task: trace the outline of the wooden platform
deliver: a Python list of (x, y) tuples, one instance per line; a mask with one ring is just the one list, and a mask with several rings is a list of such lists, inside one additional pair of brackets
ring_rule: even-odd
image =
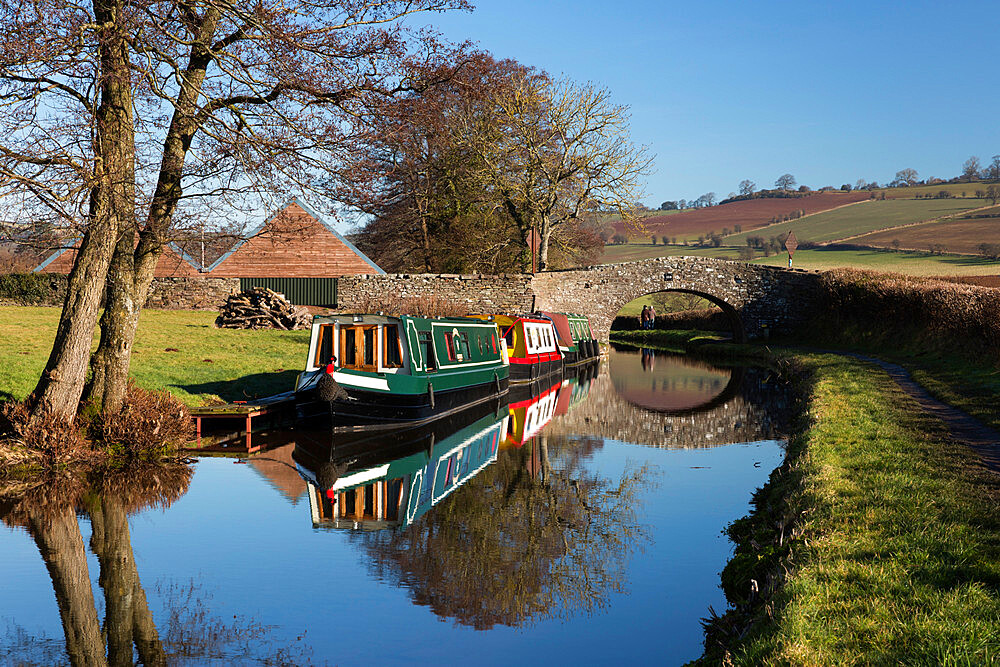
[(254, 446), (252, 438), (252, 418), (283, 410), (289, 409), (294, 406), (295, 396), (293, 390), (251, 401), (240, 401), (224, 404), (197, 407), (190, 410), (192, 417), (195, 421), (197, 438), (195, 449), (202, 449), (202, 419), (236, 419), (245, 420), (244, 435), (247, 454), (259, 451), (260, 446)]

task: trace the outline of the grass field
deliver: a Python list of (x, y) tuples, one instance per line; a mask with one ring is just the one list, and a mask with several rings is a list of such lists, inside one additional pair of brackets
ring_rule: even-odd
[(805, 217), (801, 219), (767, 226), (759, 230), (728, 236), (723, 240), (726, 245), (738, 246), (745, 245), (747, 236), (761, 236), (768, 238), (793, 230), (798, 241), (831, 242), (888, 228), (911, 224), (959, 214), (970, 209), (989, 205), (988, 200), (971, 199), (893, 199), (868, 201), (856, 205)]
[(625, 230), (621, 222), (615, 223), (615, 230), (637, 240), (653, 235), (675, 237), (680, 241), (696, 239), (711, 232), (721, 233), (724, 228), (732, 230), (739, 224), (744, 231), (755, 229), (768, 224), (771, 218), (788, 214), (801, 209), (808, 214), (824, 211), (856, 202), (867, 201), (869, 193), (855, 193), (825, 192), (792, 198), (765, 198), (734, 202), (727, 204), (680, 212), (667, 216), (652, 216), (644, 219), (645, 232)]
[(901, 248), (910, 249), (926, 249), (933, 245), (942, 245), (947, 251), (960, 253), (977, 254), (979, 245), (983, 243), (1000, 244), (1000, 216), (987, 218), (969, 219), (958, 219), (920, 224), (900, 229), (877, 232), (852, 239), (851, 243), (881, 247), (892, 247), (894, 241), (898, 241)]
[[(167, 389), (178, 399), (192, 406), (220, 400), (236, 400), (267, 395), (293, 389), (297, 372), (303, 367), (309, 339), (309, 331), (284, 332), (219, 329), (214, 327), (215, 312), (144, 310), (134, 349), (131, 376), (140, 386), (149, 389)], [(58, 308), (0, 306), (0, 383), (0, 399), (7, 395), (21, 400), (32, 390), (47, 360), (59, 315)]]
[(950, 183), (934, 185), (915, 186), (906, 188), (886, 188), (874, 190), (876, 194), (884, 193), (887, 198), (912, 198), (918, 195), (925, 196), (929, 195), (933, 196), (942, 191), (948, 191), (952, 197), (974, 197), (976, 190), (986, 190), (992, 182), (975, 181), (970, 183)]
[[(827, 270), (837, 268), (856, 268), (899, 273), (918, 276), (967, 276), (1000, 274), (1000, 261), (973, 256), (952, 254), (934, 255), (920, 251), (860, 250), (831, 250), (822, 248), (813, 250), (800, 250), (794, 253), (793, 262), (794, 267), (815, 270)], [(783, 253), (767, 258), (757, 258), (754, 263), (776, 266), (787, 266), (787, 253)]]
[[(800, 250), (794, 253), (794, 267), (815, 270), (827, 270), (837, 268), (857, 268), (924, 276), (975, 276), (1000, 274), (1000, 262), (976, 256), (952, 254), (932, 255), (925, 251), (857, 250), (846, 250), (831, 248), (820, 248), (812, 250)], [(654, 246), (647, 244), (626, 244), (618, 246), (606, 246), (603, 263), (626, 262), (664, 256), (694, 256), (738, 260), (737, 249), (732, 247), (708, 248), (697, 248), (678, 246)], [(775, 266), (787, 266), (787, 254), (783, 252), (769, 257), (758, 257), (753, 263)]]

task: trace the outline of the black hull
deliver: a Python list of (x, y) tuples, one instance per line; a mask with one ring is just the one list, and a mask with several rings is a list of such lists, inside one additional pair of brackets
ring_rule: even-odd
[(347, 387), (342, 387), (347, 393), (348, 399), (329, 402), (321, 400), (314, 389), (300, 393), (297, 411), (302, 420), (326, 422), (336, 432), (368, 431), (398, 428), (402, 426), (428, 423), (482, 403), (505, 401), (509, 385), (507, 377), (477, 385), (433, 393), (411, 394), (390, 394)]
[(510, 383), (514, 384), (529, 383), (539, 379), (548, 377), (562, 372), (564, 363), (562, 359), (532, 364), (518, 364), (512, 363), (510, 366)]

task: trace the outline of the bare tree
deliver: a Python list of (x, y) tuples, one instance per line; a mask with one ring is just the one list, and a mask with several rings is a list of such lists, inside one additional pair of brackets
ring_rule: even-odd
[(794, 176), (788, 173), (781, 175), (776, 181), (775, 186), (776, 188), (783, 191), (787, 191), (793, 189), (796, 184), (796, 180)]
[(913, 185), (917, 182), (918, 176), (918, 172), (914, 169), (910, 168), (906, 168), (896, 172), (894, 183), (898, 185), (908, 187)]
[(972, 181), (978, 179), (980, 175), (980, 171), (981, 167), (979, 158), (974, 155), (963, 163), (962, 170), (962, 178), (968, 181)]
[(486, 179), (495, 198), (514, 222), (524, 240), (534, 228), (540, 235), (539, 268), (544, 270), (548, 264), (550, 241), (555, 230), (589, 210), (613, 210), (628, 223), (634, 221), (635, 203), (642, 198), (640, 179), (650, 171), (651, 161), (644, 147), (635, 147), (628, 139), (628, 116), (626, 107), (613, 105), (608, 91), (589, 84), (555, 81), (540, 73), (523, 73), (512, 78), (512, 85), (498, 92), (488, 113), (473, 112), (465, 116), (462, 132), (470, 148), (482, 162)]
[(994, 155), (989, 166), (986, 171), (987, 178), (991, 180), (1000, 180), (1000, 155)]
[[(289, 189), (313, 191), (322, 179), (336, 178), (337, 169), (360, 129), (356, 120), (370, 99), (411, 87), (404, 73), (412, 54), (399, 19), (414, 12), (467, 6), (464, 0), (279, 0), (266, 6), (247, 6), (203, 0), (166, 0), (138, 5), (117, 0), (95, 0), (92, 5), (68, 5), (51, 0), (1, 0), (0, 100), (7, 106), (0, 124), (0, 194), (13, 197), (30, 218), (42, 217), (83, 234), (50, 360), (32, 396), (36, 414), (46, 410), (65, 416), (74, 415), (81, 397), (100, 295), (107, 281), (107, 305), (101, 327), (102, 341), (92, 363), (93, 378), (88, 397), (111, 412), (120, 406), (136, 328), (159, 255), (177, 216), (203, 213), (209, 199), (232, 216), (247, 215), (246, 208)], [(420, 43), (423, 53), (435, 51), (437, 43), (426, 35)]]
[(752, 181), (748, 179), (743, 179), (739, 184), (739, 194), (742, 196), (749, 196), (753, 194), (756, 190), (756, 184)]

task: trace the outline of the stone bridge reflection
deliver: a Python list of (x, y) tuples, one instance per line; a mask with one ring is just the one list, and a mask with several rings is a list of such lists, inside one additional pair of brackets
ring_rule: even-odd
[[(604, 364), (590, 386), (589, 395), (580, 408), (553, 419), (544, 431), (547, 436), (564, 436), (584, 434), (665, 449), (711, 447), (725, 444), (782, 438), (790, 406), (790, 396), (784, 383), (767, 370), (748, 368), (727, 369), (706, 367), (699, 378), (661, 377), (655, 391), (645, 391), (615, 375), (617, 360), (613, 354), (611, 362)], [(661, 389), (667, 390), (668, 402), (657, 405), (654, 401)], [(696, 390), (677, 392), (677, 384), (697, 383)], [(670, 357), (663, 359), (658, 363), (670, 363)]]

